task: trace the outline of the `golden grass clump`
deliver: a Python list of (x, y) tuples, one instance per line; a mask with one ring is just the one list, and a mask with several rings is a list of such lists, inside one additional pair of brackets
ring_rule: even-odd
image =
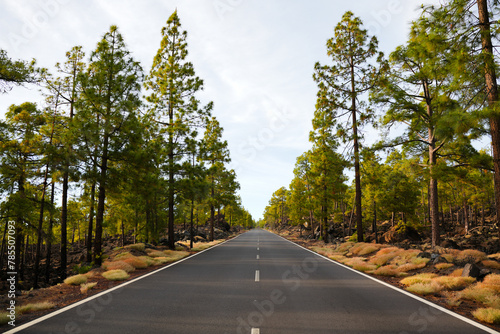
[(439, 270), (444, 270), (450, 268), (454, 266), (452, 263), (439, 263), (435, 265), (435, 268)]
[(423, 295), (428, 295), (437, 293), (443, 290), (443, 286), (438, 283), (438, 282), (431, 280), (430, 282), (413, 284), (407, 287), (406, 290), (416, 294)]
[(9, 322), (11, 321), (10, 314), (6, 312), (0, 312), (0, 325), (5, 325)]
[(387, 248), (383, 248), (378, 251), (374, 256), (372, 256), (369, 262), (379, 266), (381, 266), (385, 265), (390, 261), (400, 254), (403, 250), (396, 247), (389, 247)]
[(80, 290), (82, 294), (86, 294), (86, 293), (97, 285), (97, 282), (92, 282), (90, 283), (85, 283), (80, 285)]
[(471, 277), (461, 277), (443, 276), (442, 276), (432, 279), (437, 282), (441, 285), (447, 290), (460, 290), (465, 288), (472, 284), (476, 281), (475, 278)]
[(488, 268), (495, 269), (500, 269), (500, 263), (498, 261), (494, 260), (483, 260), (481, 263), (483, 266)]
[(447, 262), (452, 263), (454, 262), (456, 257), (454, 257), (456, 256), (450, 253), (443, 253), (445, 254), (441, 254), (441, 258), (442, 256)]
[(484, 278), (483, 283), (485, 284), (499, 286), (500, 288), (500, 275), (496, 274), (489, 274)]
[(477, 319), (484, 322), (492, 324), (500, 324), (500, 309), (490, 308), (480, 308), (472, 312), (473, 316)]
[(346, 242), (341, 244), (335, 248), (335, 252), (343, 253), (347, 253), (355, 244), (354, 242)]
[(123, 260), (123, 261), (132, 266), (136, 269), (144, 269), (148, 267), (148, 263), (139, 258), (134, 256), (135, 257), (130, 257)]
[(500, 260), (500, 253), (498, 253), (489, 255), (488, 256), (489, 259), (493, 259)]
[(403, 284), (409, 286), (420, 283), (427, 283), (427, 284), (431, 282), (433, 278), (437, 277), (438, 275), (430, 273), (421, 273), (423, 274), (418, 274), (413, 276), (407, 277), (399, 282)]
[(462, 276), (463, 270), (463, 268), (459, 268), (455, 270), (450, 274), (447, 276), (455, 276), (457, 277)]
[(147, 249), (146, 251), (149, 257), (155, 258), (159, 257), (163, 257), (164, 255), (165, 254), (161, 251), (151, 249)]
[(102, 266), (103, 269), (108, 270), (113, 270), (120, 269), (125, 271), (129, 273), (129, 272), (133, 272), (135, 269), (135, 267), (131, 265), (131, 264), (124, 261), (115, 261), (111, 262), (104, 262)]
[(163, 252), (163, 254), (164, 254), (162, 258), (165, 258), (167, 262), (174, 262), (186, 257), (190, 255), (190, 253), (186, 251), (175, 251), (168, 250)]
[(353, 269), (358, 270), (364, 272), (374, 270), (378, 267), (377, 266), (373, 264), (367, 263), (364, 258), (358, 257), (354, 257), (356, 258), (347, 258), (342, 262), (345, 264), (353, 268)]
[(120, 253), (114, 256), (114, 259), (116, 260), (120, 259), (118, 260), (125, 260), (123, 259), (134, 257), (134, 255), (133, 255), (129, 252), (123, 252), (121, 253)]
[(335, 254), (328, 256), (329, 258), (338, 262), (343, 263), (347, 258), (344, 256), (340, 254)]
[(495, 295), (496, 291), (495, 288), (487, 284), (481, 283), (477, 283), (461, 291), (460, 296), (462, 299), (466, 299), (476, 301), (485, 304), (487, 304), (489, 300), (491, 302), (490, 296)]
[(64, 282), (65, 284), (72, 285), (79, 285), (87, 282), (87, 276), (82, 274), (78, 274), (78, 275), (71, 276), (65, 279)]
[(131, 249), (139, 251), (145, 251), (145, 244), (143, 243), (138, 243), (136, 244), (127, 245), (123, 248), (127, 249)]
[(456, 260), (461, 261), (471, 261), (471, 260), (476, 263), (486, 259), (487, 257), (485, 253), (477, 250), (471, 249), (460, 251), (456, 257)]
[(381, 249), (380, 248), (384, 247), (380, 244), (365, 243), (361, 242), (354, 245), (350, 250), (351, 253), (355, 255), (362, 256), (370, 254)]
[(218, 239), (220, 240), (215, 240), (211, 242), (205, 243), (207, 242), (201, 243), (197, 243), (193, 244), (192, 252), (193, 251), (198, 252), (209, 248), (222, 242), (226, 240), (222, 239)]
[(118, 269), (116, 270), (110, 270), (102, 273), (102, 276), (107, 279), (110, 280), (114, 281), (125, 280), (129, 278), (130, 276), (128, 273), (123, 270)]
[(18, 307), (16, 311), (20, 314), (24, 314), (38, 311), (43, 310), (51, 309), (55, 307), (55, 304), (51, 302), (46, 301), (46, 302), (35, 303), (31, 303)]
[(155, 260), (152, 258), (148, 256), (140, 256), (137, 258), (143, 261), (147, 264), (148, 267), (154, 265), (156, 265), (157, 264)]
[(402, 273), (397, 270), (395, 266), (391, 265), (384, 265), (386, 266), (382, 266), (372, 272), (372, 274), (378, 275), (382, 276), (395, 277), (401, 276)]

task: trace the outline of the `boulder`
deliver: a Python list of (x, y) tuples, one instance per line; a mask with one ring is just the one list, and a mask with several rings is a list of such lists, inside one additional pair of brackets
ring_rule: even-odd
[(481, 276), (481, 269), (476, 265), (472, 263), (469, 263), (465, 265), (465, 266), (462, 273), (462, 277), (472, 277), (477, 278)]

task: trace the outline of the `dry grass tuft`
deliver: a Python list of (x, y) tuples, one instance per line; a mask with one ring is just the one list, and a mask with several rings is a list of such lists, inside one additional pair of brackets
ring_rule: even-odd
[(144, 269), (148, 267), (148, 263), (143, 260), (139, 258), (134, 256), (135, 257), (130, 257), (123, 260), (123, 261), (132, 266), (136, 269)]
[(131, 265), (131, 264), (124, 261), (115, 261), (111, 262), (104, 262), (102, 266), (103, 269), (108, 270), (113, 270), (120, 269), (125, 271), (129, 273), (129, 272), (133, 272), (135, 269), (135, 267)]
[(499, 260), (500, 262), (500, 253), (498, 253), (489, 255), (488, 254), (488, 258), (493, 259)]
[(348, 252), (355, 244), (354, 242), (346, 242), (341, 244), (334, 249), (334, 251), (340, 253), (344, 253), (344, 254)]
[(6, 312), (0, 312), (0, 326), (2, 325), (6, 325), (7, 323), (11, 321), (10, 316), (10, 314)]
[(443, 286), (436, 282), (431, 280), (430, 282), (424, 283), (419, 283), (413, 284), (407, 287), (406, 290), (420, 295), (428, 295), (437, 293), (443, 290)]
[(17, 310), (18, 314), (24, 314), (38, 311), (43, 310), (51, 309), (55, 307), (55, 304), (51, 302), (47, 302), (33, 303), (28, 304), (18, 307)]
[(152, 258), (148, 256), (138, 256), (140, 257), (136, 257), (146, 263), (148, 267), (154, 265), (156, 265), (157, 264), (155, 260)]
[(495, 295), (496, 291), (495, 288), (490, 285), (482, 283), (477, 283), (463, 290), (460, 294), (460, 298), (476, 301), (485, 304), (490, 300), (489, 297)]
[(123, 259), (134, 257), (134, 255), (133, 255), (129, 252), (123, 252), (121, 253), (120, 253), (114, 256), (114, 259), (116, 260), (120, 259), (118, 260), (125, 260)]
[(444, 276), (440, 276), (442, 277), (437, 277), (432, 280), (437, 282), (441, 285), (447, 290), (460, 290), (465, 288), (472, 284), (476, 281), (475, 278), (471, 277), (460, 277)]
[(481, 263), (483, 266), (488, 268), (495, 269), (500, 269), (500, 263), (498, 261), (494, 260), (483, 260)]
[(80, 285), (87, 282), (87, 276), (83, 275), (84, 274), (80, 274), (78, 275), (70, 276), (64, 280), (64, 283), (70, 285)]
[(374, 270), (378, 267), (377, 266), (366, 262), (365, 258), (357, 257), (353, 258), (347, 258), (342, 262), (345, 264), (353, 268), (353, 269), (358, 270), (364, 272)]
[(403, 252), (403, 250), (396, 247), (389, 247), (387, 248), (383, 248), (378, 251), (374, 256), (372, 256), (369, 262), (378, 266), (383, 266)]
[(492, 295), (488, 297), (486, 297), (485, 304), (486, 305), (493, 308), (500, 309), (500, 297), (497, 293), (496, 295)]
[(128, 249), (133, 249), (139, 251), (145, 251), (145, 244), (143, 243), (138, 243), (136, 244), (127, 245), (123, 248)]
[(372, 274), (383, 276), (393, 277), (397, 277), (401, 276), (402, 273), (398, 271), (396, 267), (392, 265), (388, 265), (380, 267), (372, 272)]
[(477, 319), (481, 321), (492, 324), (500, 324), (500, 311), (499, 309), (491, 308), (480, 308), (472, 312), (473, 316)]
[(384, 246), (380, 244), (366, 243), (358, 243), (350, 249), (350, 252), (355, 255), (362, 256), (367, 255), (379, 250)]
[(458, 277), (462, 276), (463, 270), (463, 268), (460, 268), (455, 270), (450, 274), (449, 275), (449, 276), (453, 276)]
[(102, 273), (102, 276), (107, 279), (110, 280), (114, 281), (125, 280), (129, 278), (130, 277), (128, 273), (123, 270), (118, 269), (116, 270), (110, 270)]
[(209, 243), (205, 242), (195, 243), (193, 245), (192, 251), (197, 252), (199, 252), (209, 248), (217, 244), (222, 242), (224, 240), (214, 240), (216, 241), (208, 242)]
[(486, 259), (487, 257), (485, 253), (477, 250), (471, 249), (460, 251), (456, 257), (457, 262), (458, 261), (464, 261), (477, 263), (481, 261)]
[(186, 257), (190, 255), (190, 253), (186, 251), (172, 251), (168, 250), (163, 252), (165, 254), (161, 257), (162, 259), (162, 261), (170, 262), (174, 262)]
[(420, 283), (429, 284), (432, 280), (434, 278), (438, 276), (438, 275), (430, 273), (421, 273), (423, 274), (418, 274), (413, 276), (407, 277), (401, 280), (400, 283), (409, 286)]
[(90, 282), (92, 283), (81, 284), (80, 289), (80, 290), (82, 294), (86, 294), (86, 293), (97, 285), (97, 282)]
[(151, 249), (147, 249), (146, 251), (149, 257), (155, 258), (159, 257), (163, 257), (164, 255), (165, 254), (161, 251)]
[(483, 281), (484, 284), (500, 286), (500, 275), (496, 274), (490, 274), (486, 276)]
[(442, 257), (447, 261), (450, 263), (453, 263), (455, 260), (455, 255), (454, 255), (450, 253), (443, 253), (445, 254), (441, 254), (441, 258)]
[(343, 263), (347, 258), (344, 256), (340, 254), (335, 254), (328, 256), (329, 258), (338, 262)]
[(439, 263), (435, 265), (435, 268), (439, 270), (444, 270), (450, 268), (454, 266), (452, 263)]

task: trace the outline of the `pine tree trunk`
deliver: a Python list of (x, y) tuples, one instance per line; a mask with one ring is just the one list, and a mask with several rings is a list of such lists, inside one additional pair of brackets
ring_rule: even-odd
[(98, 200), (96, 220), (95, 238), (94, 245), (94, 263), (99, 267), (102, 263), (102, 244), (103, 224), (105, 207), (106, 189), (106, 183), (108, 164), (108, 155), (109, 135), (104, 133), (103, 145), (102, 160), (100, 168), (99, 185)]
[[(52, 212), (50, 215), (49, 221), (49, 225), (47, 237), (47, 248), (46, 259), (45, 278), (45, 282), (49, 284), (50, 278), (51, 263), (52, 249), (52, 232), (54, 220), (53, 219)], [(55, 183), (55, 182), (51, 182), (51, 206), (53, 209), (54, 205)]]
[(351, 100), (352, 122), (353, 136), (354, 156), (355, 178), (355, 195), (356, 217), (357, 238), (358, 242), (363, 242), (364, 238), (363, 234), (362, 215), (362, 209), (361, 205), (362, 197), (360, 175), (360, 167), (359, 144), (358, 139), (357, 116), (356, 103), (355, 80), (354, 65), (354, 61), (355, 60), (351, 59)]
[(214, 239), (214, 222), (215, 216), (214, 218), (215, 212), (215, 210), (213, 202), (214, 200), (214, 178), (212, 175), (211, 186), (211, 195), (210, 214), (210, 241), (213, 241)]
[[(498, 100), (498, 91), (494, 57), (492, 44), (487, 0), (477, 0), (482, 46), (482, 51), (485, 61), (485, 66), (484, 68), (488, 103), (490, 107), (494, 107)], [(493, 113), (489, 120), (492, 145), (494, 168), (494, 185), (496, 216), (496, 224), (500, 227), (500, 221), (499, 217), (500, 209), (500, 115), (497, 113)], [(499, 229), (499, 237), (500, 235), (500, 228)]]
[(88, 232), (86, 248), (87, 250), (87, 262), (90, 263), (92, 262), (92, 244), (93, 244), (92, 240), (93, 236), (94, 214), (95, 193), (96, 187), (96, 183), (97, 182), (93, 181), (91, 186), (90, 201), (89, 219), (88, 226)]

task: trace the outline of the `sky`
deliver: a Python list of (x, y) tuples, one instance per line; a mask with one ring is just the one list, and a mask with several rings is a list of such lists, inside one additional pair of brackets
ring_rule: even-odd
[[(235, 169), (241, 188), (239, 192), (243, 205), (255, 219), (261, 218), (273, 192), (283, 186), (288, 187), (293, 177), (293, 170), (297, 157), (310, 148), (308, 138), (315, 107), (317, 86), (312, 77), (315, 62), (327, 64), (326, 41), (334, 35), (333, 29), (348, 9), (361, 18), (370, 35), (378, 36), (380, 50), (387, 55), (407, 40), (411, 21), (419, 17), (421, 4), (439, 4), (439, 0), (167, 0), (1, 0), (0, 5), (0, 46), (12, 59), (37, 60), (37, 65), (53, 71), (56, 63), (65, 61), (65, 55), (73, 46), (81, 45), (88, 56), (111, 25), (116, 24), (135, 60), (140, 61), (145, 72), (149, 72), (153, 58), (160, 45), (160, 32), (170, 15), (177, 9), (183, 29), (188, 32), (188, 60), (193, 63), (197, 75), (204, 80), (204, 90), (197, 97), (204, 102), (214, 101), (213, 113), (224, 129), (223, 139), (227, 140), (232, 160), (230, 167)], [(10, 105), (29, 101), (44, 105), (38, 86), (16, 87), (6, 94), (0, 95), (0, 114), (2, 118)], [(375, 132), (369, 139), (377, 139)]]

